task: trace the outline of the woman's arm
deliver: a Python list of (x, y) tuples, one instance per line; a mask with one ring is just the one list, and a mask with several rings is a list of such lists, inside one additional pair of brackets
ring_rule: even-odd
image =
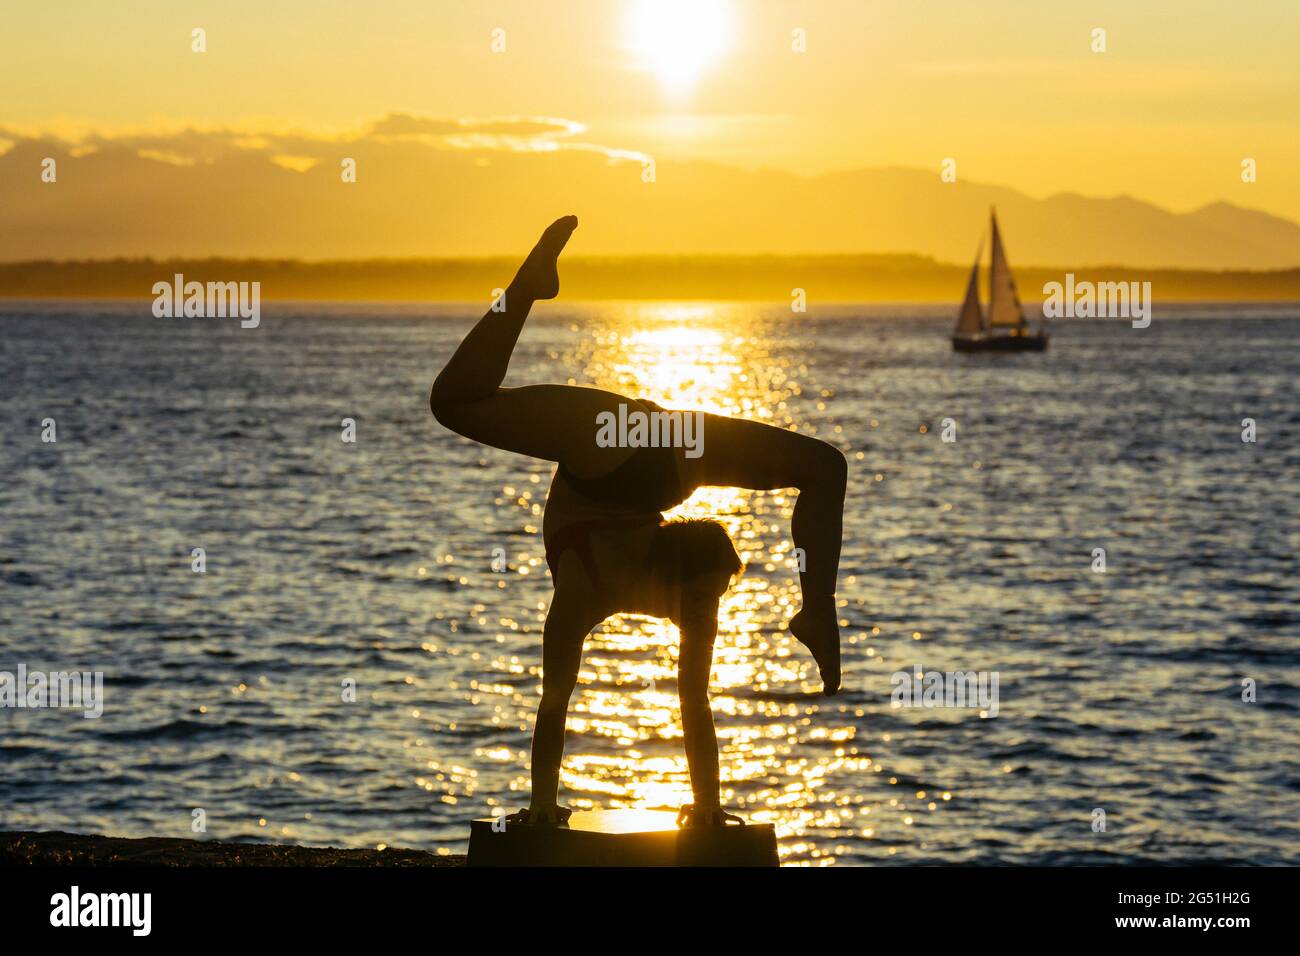
[(717, 627), (718, 597), (688, 599), (678, 622), (681, 639), (679, 662), (679, 697), (683, 728), (684, 741), (694, 800), (692, 822), (707, 823), (715, 812), (720, 814), (719, 763), (716, 736), (708, 693)]

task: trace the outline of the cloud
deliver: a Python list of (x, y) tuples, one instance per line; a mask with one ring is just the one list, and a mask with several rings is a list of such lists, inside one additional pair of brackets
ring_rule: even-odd
[(140, 149), (135, 152), (140, 158), (153, 160), (181, 167), (192, 166), (197, 163), (194, 158), (156, 149)]
[[(261, 126), (98, 131), (65, 138), (2, 127), (0, 137), (15, 143), (0, 161), (0, 260), (210, 255), (355, 259), (412, 256), (466, 257), (504, 254), (531, 247), (539, 227), (570, 210), (583, 217), (573, 254), (702, 253), (724, 255), (914, 252), (951, 262), (965, 262), (995, 203), (1009, 236), (1015, 236), (1016, 265), (1121, 263), (1197, 267), (1276, 268), (1300, 263), (1300, 226), (1254, 214), (1176, 215), (1141, 202), (1063, 197), (1037, 201), (1009, 189), (967, 182), (954, 191), (929, 170), (871, 169), (804, 177), (780, 171), (664, 158), (652, 183), (643, 178), (639, 154), (589, 142), (580, 123), (541, 117), (450, 119), (393, 113), (356, 128), (326, 132)], [(46, 157), (57, 159), (57, 181), (41, 178)]]
[(555, 139), (574, 136), (585, 132), (586, 127), (576, 122), (557, 118), (539, 117), (511, 117), (487, 119), (443, 119), (398, 113), (391, 113), (368, 127), (371, 135), (393, 138), (420, 138), (433, 139), (456, 138), (466, 136), (500, 136), (515, 139)]
[[(450, 118), (394, 112), (344, 130), (298, 129), (264, 123), (131, 128), (35, 130), (0, 124), (0, 188), (0, 258), (227, 254), (310, 257), (491, 254), (527, 241), (533, 222), (554, 219), (554, 209), (652, 200), (641, 179), (641, 154), (589, 141), (585, 125), (568, 119), (537, 116)], [(46, 157), (57, 160), (57, 179), (46, 182), (40, 177)], [(632, 217), (618, 213), (610, 219), (621, 229)], [(355, 181), (341, 177), (344, 165), (357, 173)], [(501, 227), (507, 210), (515, 210), (507, 230)]]
[(298, 172), (306, 172), (314, 167), (320, 162), (319, 158), (284, 154), (276, 154), (271, 157), (270, 161), (283, 168)]
[(410, 144), (436, 149), (481, 152), (551, 152), (566, 150), (601, 153), (611, 160), (645, 160), (643, 153), (578, 140), (588, 130), (583, 124), (563, 118), (528, 116), (476, 118), (443, 118), (394, 112), (357, 129), (335, 132), (291, 130), (252, 126), (245, 128), (188, 126), (156, 129), (128, 128), (106, 131), (63, 127), (57, 130), (34, 130), (0, 124), (0, 156), (19, 143), (41, 142), (75, 156), (101, 150), (131, 151), (139, 156), (179, 165), (205, 164), (240, 154), (264, 154), (282, 167), (303, 170), (325, 159), (338, 156), (340, 146)]

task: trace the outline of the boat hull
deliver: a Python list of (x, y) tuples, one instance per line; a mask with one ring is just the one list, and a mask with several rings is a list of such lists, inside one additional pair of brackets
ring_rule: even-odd
[(1047, 349), (1050, 336), (1044, 332), (1035, 335), (1021, 336), (991, 336), (971, 337), (953, 336), (952, 341), (954, 350), (960, 352), (1041, 352)]

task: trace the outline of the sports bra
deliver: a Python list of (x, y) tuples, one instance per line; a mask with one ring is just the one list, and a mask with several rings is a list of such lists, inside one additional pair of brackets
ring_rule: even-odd
[[(666, 446), (638, 447), (630, 457), (609, 473), (595, 478), (582, 478), (574, 474), (562, 461), (559, 465), (559, 471), (569, 485), (581, 495), (599, 504), (640, 512), (669, 510), (682, 502), (688, 495), (682, 484), (678, 471), (675, 448)], [(640, 399), (638, 403), (654, 412), (664, 413), (666, 409), (647, 399)]]
[(665, 511), (680, 503), (685, 497), (677, 471), (674, 448), (668, 447), (643, 447), (635, 450), (633, 454), (612, 471), (596, 478), (580, 478), (562, 463), (558, 467), (566, 482), (582, 496), (603, 505), (639, 511)]

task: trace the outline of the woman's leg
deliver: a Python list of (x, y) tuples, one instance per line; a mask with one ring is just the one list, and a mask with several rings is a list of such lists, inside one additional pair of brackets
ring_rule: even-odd
[(847, 479), (847, 463), (841, 451), (826, 442), (762, 423), (705, 414), (703, 428), (703, 454), (697, 459), (684, 458), (684, 477), (689, 488), (706, 485), (768, 490), (793, 487), (799, 491), (790, 528), (795, 547), (803, 550), (804, 566), (800, 573), (803, 607), (790, 622), (791, 631), (815, 654), (827, 693), (835, 693), (840, 683), (839, 641), (835, 596), (842, 539), (842, 518)]
[(431, 404), (451, 405), (468, 403), (490, 397), (503, 383), (516, 342), (534, 301), (554, 298), (558, 293), (558, 257), (578, 224), (575, 216), (567, 216), (555, 221), (545, 231), (498, 302), (505, 307), (501, 311), (489, 310), (465, 338), (435, 381), (431, 393)]
[(596, 417), (601, 411), (617, 411), (619, 403), (634, 404), (633, 400), (604, 390), (558, 385), (542, 385), (508, 389), (501, 387), (519, 334), (535, 300), (554, 298), (559, 288), (557, 259), (578, 222), (571, 216), (556, 221), (545, 231), (504, 294), (502, 311), (488, 311), (467, 335), (434, 382), (430, 395), (430, 409), (441, 424), (469, 439), (501, 449), (553, 461), (562, 461), (583, 477), (607, 473), (632, 453), (633, 449), (601, 448), (595, 444)]

